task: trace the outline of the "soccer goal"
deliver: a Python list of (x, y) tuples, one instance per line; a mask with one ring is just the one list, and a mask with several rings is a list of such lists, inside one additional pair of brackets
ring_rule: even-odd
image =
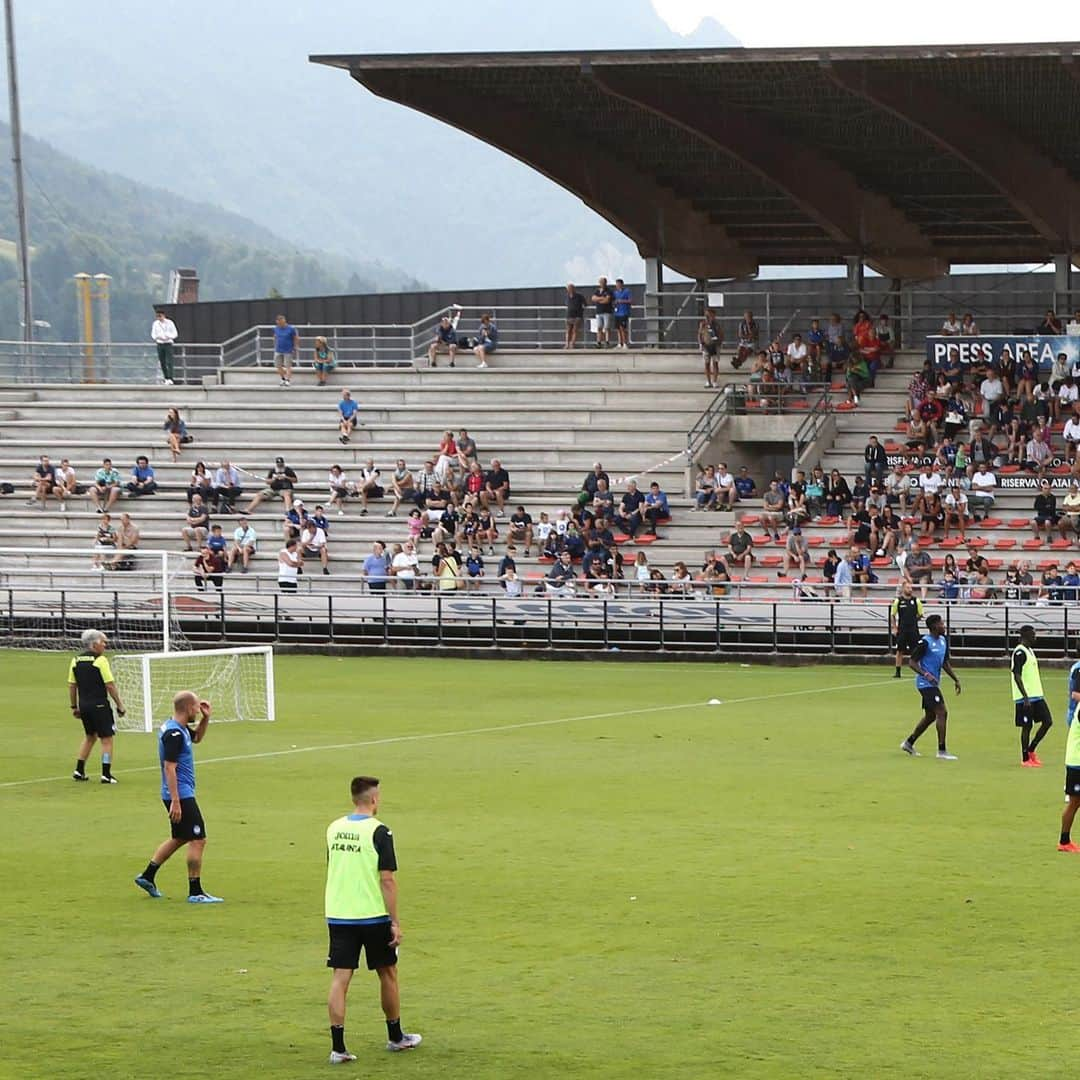
[(171, 715), (173, 695), (182, 690), (191, 690), (212, 704), (212, 723), (243, 721), (271, 721), (275, 720), (273, 652), (269, 645), (211, 650), (148, 653), (114, 656), (111, 660), (112, 671), (127, 710), (125, 716), (117, 718), (117, 730), (150, 732)]

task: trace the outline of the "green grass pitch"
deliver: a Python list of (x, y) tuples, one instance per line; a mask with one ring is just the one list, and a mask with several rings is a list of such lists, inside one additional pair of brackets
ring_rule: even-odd
[(0, 653), (7, 708), (0, 741), (4, 865), (0, 1077), (147, 1077), (294, 1080), (327, 1072), (325, 933), (321, 910), (325, 824), (348, 808), (348, 778), (365, 771), (383, 778), (382, 816), (394, 830), (401, 866), (403, 1022), (425, 1038), (413, 1055), (387, 1055), (374, 977), (359, 972), (349, 998), (348, 1045), (360, 1058), (341, 1077), (518, 1078), (797, 1078), (1046, 1077), (1062, 1075), (1075, 1040), (1073, 906), (1080, 894), (1080, 859), (1055, 852), (1063, 776), (1064, 674), (1044, 672), (1057, 724), (1043, 747), (1044, 770), (1020, 770), (1005, 672), (959, 669), (966, 691), (950, 698), (952, 764), (934, 760), (932, 731), (915, 761), (897, 749), (919, 712), (910, 672), (895, 683), (890, 666), (802, 668), (300, 657), (277, 657), (278, 723), (214, 725), (197, 753), (199, 793), (209, 832), (203, 883), (228, 901), (217, 908), (187, 906), (182, 857), (158, 875), (167, 900), (150, 901), (131, 882), (168, 826), (158, 796), (154, 737), (128, 734), (118, 739), (115, 788), (67, 780), (80, 734), (66, 711), (65, 656)]

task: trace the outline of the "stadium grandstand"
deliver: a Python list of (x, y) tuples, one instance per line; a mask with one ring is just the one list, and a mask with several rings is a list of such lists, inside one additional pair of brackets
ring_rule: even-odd
[[(7, 384), (0, 391), (0, 478), (13, 488), (0, 532), (0, 635), (12, 643), (67, 645), (88, 620), (108, 621), (115, 638), (160, 616), (183, 641), (450, 647), (880, 655), (889, 647), (888, 604), (906, 580), (924, 597), (944, 600), (955, 650), (997, 656), (1015, 625), (1037, 617), (1045, 635), (1065, 649), (1080, 623), (1080, 515), (1074, 430), (1080, 320), (1070, 317), (1080, 169), (1068, 132), (1080, 100), (1071, 45), (933, 49), (319, 57), (380, 95), (432, 114), (506, 150), (579, 195), (639, 244), (648, 279), (627, 293), (628, 347), (605, 349), (603, 285), (577, 282), (586, 312), (574, 350), (563, 348), (571, 307), (561, 286), (522, 303), (387, 297), (354, 323), (361, 297), (167, 305), (179, 328), (176, 386), (153, 382), (154, 356), (146, 345), (6, 347)], [(768, 264), (846, 264), (848, 279), (829, 285), (732, 281)], [(227, 554), (245, 508), (258, 541), (249, 569), (195, 561), (214, 524)], [(954, 264), (1053, 262), (1052, 274), (960, 280), (943, 277)], [(297, 362), (283, 379), (271, 321), (280, 310), (298, 331)], [(129, 514), (139, 548), (121, 552), (97, 510)], [(447, 488), (418, 501), (394, 471), (418, 485), (428, 463)], [(298, 581), (281, 550), (294, 532), (309, 549)], [(156, 491), (128, 490), (140, 454), (150, 457)], [(340, 428), (339, 399), (346, 388), (359, 406), (353, 431)], [(66, 457), (78, 486), (65, 493), (50, 470)], [(319, 338), (333, 363), (323, 387), (314, 373)], [(493, 313), (497, 348), (484, 352), (481, 315)], [(213, 477), (224, 461), (236, 470), (219, 499)], [(435, 357), (428, 347), (454, 339), (457, 356)], [(190, 507), (197, 489), (213, 505), (205, 517)], [(663, 265), (696, 279), (664, 285)], [(598, 472), (609, 480), (611, 499), (592, 487)]]

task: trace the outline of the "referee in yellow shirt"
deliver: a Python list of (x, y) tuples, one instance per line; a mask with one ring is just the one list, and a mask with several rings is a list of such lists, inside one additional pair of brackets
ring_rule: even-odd
[(85, 764), (96, 741), (101, 740), (102, 760), (101, 784), (113, 784), (117, 782), (111, 770), (115, 721), (108, 699), (112, 699), (120, 716), (125, 715), (125, 710), (114, 680), (109, 663), (104, 654), (108, 644), (105, 632), (88, 628), (81, 636), (83, 651), (71, 661), (68, 678), (70, 706), (74, 715), (82, 721), (84, 737), (79, 750), (73, 777), (75, 781), (86, 782)]
[(389, 1051), (405, 1051), (420, 1045), (421, 1035), (403, 1033), (400, 1021), (400, 1001), (397, 976), (397, 949), (402, 937), (397, 911), (396, 856), (391, 832), (376, 816), (380, 799), (379, 779), (360, 775), (351, 781), (353, 812), (332, 822), (327, 830), (327, 874), (325, 896), (325, 911), (329, 934), (329, 953), (326, 965), (334, 970), (328, 1000), (332, 1046), (330, 1064), (344, 1064), (357, 1059), (345, 1047), (344, 1029), (347, 991), (363, 950), (368, 969), (376, 971), (380, 981), (381, 1004), (386, 1020)]

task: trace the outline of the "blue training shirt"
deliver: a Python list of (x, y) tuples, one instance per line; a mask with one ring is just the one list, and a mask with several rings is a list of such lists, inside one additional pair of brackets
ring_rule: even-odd
[(171, 801), (171, 796), (165, 778), (165, 761), (174, 761), (177, 765), (177, 782), (178, 794), (181, 799), (195, 797), (195, 773), (192, 737), (188, 728), (170, 717), (161, 727), (159, 737), (159, 759), (162, 773), (161, 794), (164, 801)]
[(358, 403), (353, 399), (342, 399), (338, 404), (338, 408), (344, 420), (350, 420), (358, 408)]
[(626, 317), (631, 314), (632, 304), (632, 294), (630, 289), (624, 287), (621, 289), (615, 289), (613, 295), (615, 301), (614, 314), (620, 317)]
[(274, 348), (276, 353), (288, 354), (294, 351), (297, 337), (297, 330), (290, 323), (283, 327), (274, 326), (274, 339), (275, 343)]
[(943, 667), (948, 658), (948, 644), (947, 639), (944, 635), (936, 638), (932, 635), (926, 634), (921, 636), (921, 641), (925, 646), (925, 650), (919, 660), (921, 668), (934, 676), (935, 681), (932, 682), (920, 675), (916, 676), (915, 684), (918, 689), (938, 688)]
[(1073, 692), (1080, 692), (1080, 661), (1076, 661), (1070, 669), (1068, 679), (1068, 698), (1066, 716), (1067, 727), (1072, 725), (1078, 703), (1072, 696)]

